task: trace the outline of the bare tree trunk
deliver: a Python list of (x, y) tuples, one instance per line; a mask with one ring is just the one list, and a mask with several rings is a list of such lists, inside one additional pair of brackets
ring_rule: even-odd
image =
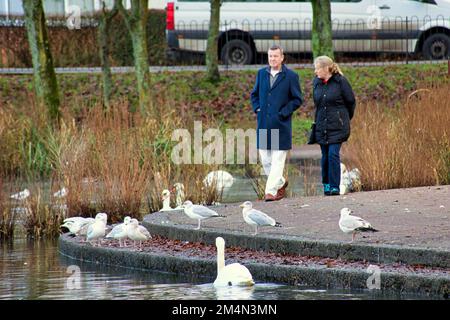
[(313, 0), (311, 1), (313, 12), (312, 44), (313, 57), (315, 58), (319, 56), (324, 55), (328, 56), (334, 60), (334, 54), (333, 50), (332, 37), (331, 9), (330, 0)]
[(109, 40), (108, 42), (109, 37), (110, 29), (113, 18), (117, 15), (118, 11), (117, 1), (114, 1), (114, 5), (111, 11), (107, 11), (105, 2), (102, 0), (102, 15), (100, 16), (98, 33), (99, 41), (99, 52), (101, 64), (102, 71), (103, 93), (103, 104), (104, 108), (108, 109), (110, 108), (110, 104), (112, 89), (112, 78), (109, 57), (110, 51)]
[(133, 52), (138, 91), (140, 108), (141, 112), (146, 113), (150, 103), (150, 80), (147, 43), (147, 32), (146, 28), (148, 16), (148, 0), (131, 0), (131, 8), (130, 13), (125, 9), (121, 1), (117, 1), (119, 9), (124, 19), (132, 40)]
[(220, 76), (218, 66), (218, 41), (220, 21), (220, 14), (221, 0), (210, 0), (210, 7), (211, 5), (210, 14), (210, 20), (208, 38), (207, 43), (206, 56), (207, 76), (207, 80), (214, 83), (218, 82), (220, 80)]
[(57, 125), (60, 117), (60, 101), (56, 76), (54, 71), (53, 62), (48, 39), (45, 15), (44, 14), (42, 0), (24, 0), (23, 5), (25, 16), (25, 22), (30, 50), (32, 56), (34, 79), (34, 83), (36, 95), (39, 104), (46, 106), (50, 119)]

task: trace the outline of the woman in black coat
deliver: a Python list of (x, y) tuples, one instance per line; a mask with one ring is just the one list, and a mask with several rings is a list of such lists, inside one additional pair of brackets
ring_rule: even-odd
[(340, 149), (343, 142), (347, 141), (350, 135), (350, 121), (354, 115), (355, 105), (355, 99), (353, 91), (348, 81), (343, 75), (338, 65), (330, 58), (326, 56), (320, 56), (315, 59), (314, 63), (316, 76), (313, 82), (313, 97), (316, 109), (315, 120), (315, 136), (316, 142), (321, 146), (322, 156), (321, 162), (322, 172), (322, 180), (325, 195), (339, 195), (340, 175)]

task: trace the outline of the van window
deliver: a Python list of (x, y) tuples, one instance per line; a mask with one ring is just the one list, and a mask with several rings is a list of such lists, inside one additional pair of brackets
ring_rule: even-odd
[(87, 1), (83, 0), (71, 0), (70, 3), (70, 5), (78, 6), (80, 8), (81, 12), (82, 15), (86, 15), (93, 14), (94, 12), (94, 1), (90, 0)]
[(9, 1), (9, 14), (12, 15), (23, 15), (24, 13), (24, 11), (22, 5), (22, 1), (12, 0), (6, 0)]
[(8, 14), (7, 10), (7, 6), (5, 1), (0, 1), (0, 15), (6, 15)]
[(48, 16), (64, 16), (65, 14), (64, 2), (56, 0), (47, 0), (43, 2), (44, 6), (44, 11), (47, 17)]

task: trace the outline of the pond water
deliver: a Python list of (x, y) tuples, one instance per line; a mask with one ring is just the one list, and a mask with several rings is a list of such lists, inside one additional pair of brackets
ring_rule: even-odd
[(40, 299), (55, 300), (68, 299), (86, 300), (117, 299), (136, 300), (140, 299), (163, 300), (194, 300), (203, 299), (207, 300), (224, 299), (277, 300), (342, 299), (350, 300), (373, 299), (431, 299), (423, 296), (381, 292), (377, 290), (346, 290), (292, 286), (282, 284), (257, 282), (253, 288), (235, 288), (215, 289), (212, 285), (214, 279), (191, 276), (107, 266), (77, 261), (59, 254), (56, 241), (31, 241), (21, 238), (16, 238), (12, 243), (1, 243), (0, 270), (0, 300), (11, 299)]

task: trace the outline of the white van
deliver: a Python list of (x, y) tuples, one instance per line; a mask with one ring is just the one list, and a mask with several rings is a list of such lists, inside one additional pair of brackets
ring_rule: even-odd
[[(450, 0), (331, 0), (333, 43), (335, 52), (377, 52), (420, 53), (427, 59), (444, 59), (450, 56)], [(265, 53), (272, 44), (279, 44), (284, 48), (286, 53), (300, 53), (311, 52), (312, 8), (309, 0), (223, 0), (220, 17), (221, 21), (218, 54), (223, 63), (234, 64), (250, 64), (255, 62), (256, 53)], [(182, 51), (204, 52), (206, 48), (210, 11), (210, 1), (188, 0), (167, 0), (166, 12), (167, 16), (166, 35), (171, 54)]]

